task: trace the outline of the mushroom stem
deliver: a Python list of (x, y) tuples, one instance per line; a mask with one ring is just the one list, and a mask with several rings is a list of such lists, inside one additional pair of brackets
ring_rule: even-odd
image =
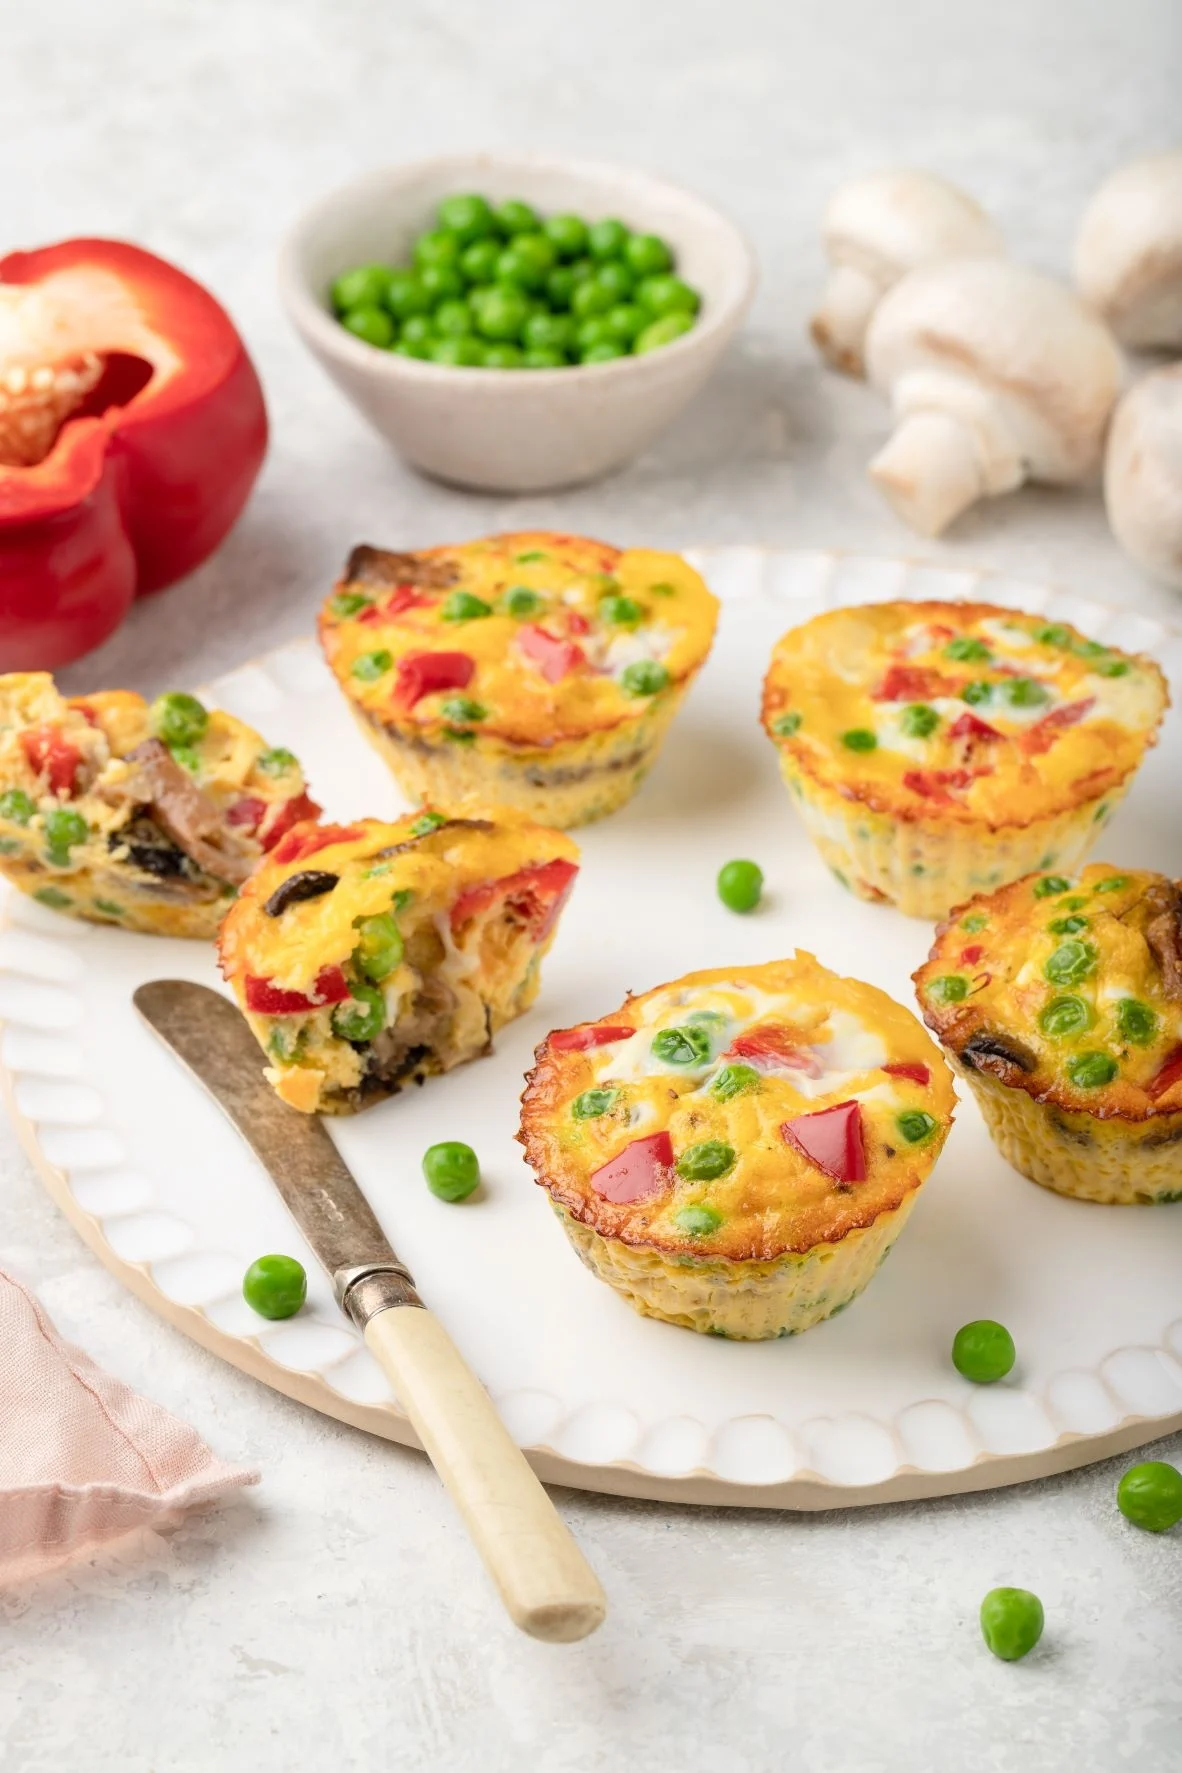
[(863, 271), (851, 265), (839, 265), (830, 272), (821, 304), (810, 322), (811, 336), (824, 358), (832, 367), (850, 375), (859, 376), (864, 373), (863, 344), (869, 319), (882, 294), (882, 286)]
[(972, 432), (954, 415), (932, 410), (920, 410), (905, 415), (886, 445), (870, 463), (870, 475), (903, 520), (916, 531), (935, 537), (987, 491)]

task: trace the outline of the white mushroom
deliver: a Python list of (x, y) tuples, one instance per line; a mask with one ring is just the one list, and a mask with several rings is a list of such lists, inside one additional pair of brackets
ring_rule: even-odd
[(1075, 277), (1082, 295), (1103, 315), (1121, 341), (1134, 348), (1182, 348), (1182, 148), (1138, 159), (1112, 174), (1096, 192), (1082, 219), (1075, 245)]
[(1105, 425), (1118, 390), (1122, 366), (1120, 352), (1104, 324), (1068, 288), (1039, 273), (1003, 260), (969, 259), (937, 264), (911, 272), (887, 294), (873, 316), (865, 344), (870, 382), (890, 399), (897, 422), (891, 439), (870, 465), (871, 476), (905, 522), (920, 533), (936, 535), (977, 500), (1011, 491), (1030, 479), (1064, 483), (1083, 477), (1099, 460)]
[(1106, 453), (1104, 490), (1109, 520), (1118, 540), (1135, 562), (1151, 575), (1182, 589), (1182, 363), (1153, 371), (1124, 395), (1114, 414)]
[(823, 223), (824, 246), (832, 268), (821, 303), (809, 326), (814, 342), (831, 366), (851, 375), (863, 375), (863, 340), (870, 316), (883, 295), (905, 272), (945, 257), (1002, 256), (1005, 246), (997, 229), (973, 199), (937, 175), (908, 169), (874, 173), (845, 183), (831, 197)]

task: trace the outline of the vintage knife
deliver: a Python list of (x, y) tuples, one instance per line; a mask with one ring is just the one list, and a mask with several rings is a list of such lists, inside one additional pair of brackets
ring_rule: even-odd
[(145, 1021), (208, 1090), (256, 1154), (331, 1280), (339, 1305), (363, 1332), (367, 1345), (384, 1368), (426, 1451), (458, 1508), (513, 1621), (532, 1636), (550, 1641), (576, 1641), (600, 1625), (607, 1608), (602, 1588), (527, 1461), (504, 1427), (487, 1393), (416, 1291), (409, 1270), (397, 1258), (364, 1195), (318, 1118), (299, 1113), (281, 1102), (261, 1075), (258, 1045), (234, 1003), (216, 991), (188, 981), (156, 980), (135, 990), (133, 1002)]

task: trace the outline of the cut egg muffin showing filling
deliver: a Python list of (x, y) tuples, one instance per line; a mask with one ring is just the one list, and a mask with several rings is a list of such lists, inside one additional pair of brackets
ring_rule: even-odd
[(298, 822), (318, 816), (296, 757), (288, 749), (268, 746), (255, 730), (181, 691), (162, 695), (150, 704), (129, 691), (107, 691), (65, 700), (46, 672), (0, 676), (0, 872), (41, 904), (79, 917), (155, 934), (212, 939), (234, 893), (267, 850)]
[(700, 971), (632, 998), (602, 1020), (554, 1032), (538, 1047), (523, 1099), (520, 1138), (531, 1166), (583, 1262), (643, 1314), (697, 1331), (744, 1340), (795, 1335), (843, 1308), (865, 1287), (901, 1230), (946, 1138), (955, 1106), (950, 1072), (914, 1015), (872, 986), (834, 975), (805, 952), (760, 966)]
[(474, 804), (512, 806), (551, 826), (566, 828), (611, 813), (631, 797), (653, 762), (666, 732), (712, 644), (718, 604), (699, 576), (678, 556), (549, 533), (520, 533), (405, 554), (358, 546), (320, 616), (323, 650), (360, 724), (409, 797), (454, 810)]
[(221, 967), (268, 1059), (266, 1074), (283, 1100), (304, 1112), (351, 1113), (420, 1080), (490, 1051), (494, 1032), (531, 1005), (540, 985), (540, 966), (577, 873), (578, 850), (572, 840), (508, 812), (492, 818), (453, 818), (429, 810), (395, 821), (297, 827), (281, 841), (247, 884), (223, 923), (219, 940)]
[(1000, 1152), (1024, 1176), (1060, 1193), (1109, 1204), (1158, 1203), (1182, 1198), (1182, 883), (1151, 872), (1094, 863), (1075, 876), (1041, 872), (964, 905), (939, 929), (930, 957), (914, 976), (924, 1017), (971, 1088)]
[(862, 898), (888, 901), (910, 915), (937, 918), (968, 897), (1044, 867), (1072, 868), (1082, 859), (1125, 792), (1169, 705), (1165, 677), (1152, 661), (1088, 639), (1069, 625), (982, 603), (925, 601), (886, 603), (828, 611), (786, 634), (778, 641), (764, 685), (763, 723), (778, 752), (782, 774), (810, 835), (836, 878)]

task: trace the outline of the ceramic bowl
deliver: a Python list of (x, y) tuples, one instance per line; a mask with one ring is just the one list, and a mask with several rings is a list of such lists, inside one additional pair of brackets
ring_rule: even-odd
[[(475, 489), (513, 493), (546, 490), (592, 479), (624, 463), (671, 421), (706, 380), (747, 307), (756, 281), (753, 255), (737, 228), (711, 206), (684, 190), (622, 167), (521, 155), (490, 154), (443, 157), (369, 172), (320, 200), (301, 216), (282, 247), (279, 290), (290, 318), (314, 356), (375, 429), (417, 468), (441, 479)], [(675, 252), (677, 272), (703, 294), (698, 325), (674, 343), (642, 356), (555, 370), (484, 370), (435, 365), (377, 350), (350, 335), (333, 317), (328, 290), (339, 272), (361, 262), (407, 262), (414, 237), (427, 226), (441, 197), (460, 191), (479, 191), (494, 201), (517, 195), (546, 213), (573, 211), (591, 220), (616, 215), (633, 228), (666, 237)]]

